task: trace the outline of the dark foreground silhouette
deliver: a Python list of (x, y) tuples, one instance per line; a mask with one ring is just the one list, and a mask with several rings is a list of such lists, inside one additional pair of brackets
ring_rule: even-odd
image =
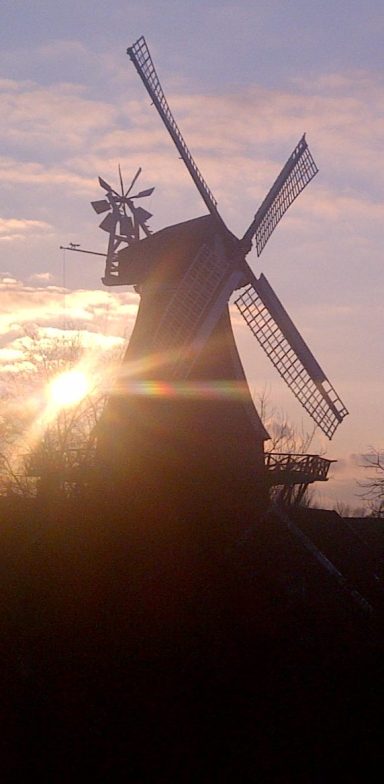
[(381, 753), (382, 641), (379, 604), (369, 618), (299, 546), (276, 518), (259, 515), (240, 532), (231, 519), (215, 518), (213, 510), (196, 508), (179, 513), (155, 497), (150, 505), (135, 498), (120, 507), (111, 498), (57, 502), (47, 500), (4, 502), (1, 521), (2, 728), (2, 780), (28, 780), (34, 775), (51, 782), (84, 781), (173, 782), (285, 782), (368, 781)]

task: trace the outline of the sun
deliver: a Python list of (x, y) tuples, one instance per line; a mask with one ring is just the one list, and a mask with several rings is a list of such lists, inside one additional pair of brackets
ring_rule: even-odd
[(52, 403), (58, 408), (69, 407), (78, 403), (88, 394), (90, 387), (90, 383), (85, 373), (79, 370), (74, 369), (62, 373), (53, 379), (49, 386), (49, 396)]

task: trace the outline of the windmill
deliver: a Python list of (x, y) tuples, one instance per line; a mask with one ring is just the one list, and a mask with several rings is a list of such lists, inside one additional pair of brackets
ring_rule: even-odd
[[(174, 119), (162, 89), (145, 40), (142, 36), (127, 52), (207, 207), (209, 214), (164, 229), (129, 245), (116, 254), (104, 281), (109, 285), (135, 285), (141, 296), (139, 312), (125, 357), (126, 378), (111, 397), (104, 416), (99, 437), (100, 452), (116, 449), (117, 438), (129, 440), (130, 453), (142, 453), (142, 466), (136, 472), (141, 476), (148, 467), (148, 462), (157, 451), (157, 468), (170, 460), (163, 455), (177, 453), (174, 466), (183, 461), (191, 474), (201, 461), (206, 466), (221, 463), (219, 483), (222, 488), (225, 471), (228, 482), (232, 481), (235, 466), (239, 467), (238, 491), (250, 486), (249, 479), (258, 472), (265, 475), (263, 443), (268, 437), (252, 401), (233, 335), (228, 306), (231, 295), (236, 292), (236, 306), (261, 346), (286, 383), (317, 425), (330, 439), (348, 412), (264, 275), (257, 278), (245, 260), (254, 240), (259, 256), (285, 211), (318, 172), (304, 135), (299, 141), (241, 240), (236, 238), (225, 225), (213, 195), (198, 168)], [(172, 390), (173, 400), (149, 401), (147, 393), (153, 381)], [(216, 400), (229, 390), (226, 403), (207, 402), (210, 385), (215, 387)], [(107, 196), (108, 204), (117, 196), (110, 189)], [(191, 400), (195, 391), (200, 397), (199, 405)], [(123, 449), (119, 459), (122, 465), (127, 459)], [(194, 438), (195, 431), (205, 435), (201, 440)], [(131, 367), (140, 369), (132, 379)], [(203, 441), (206, 452), (204, 461), (201, 457)]]
[[(158, 111), (215, 223), (216, 234), (214, 244), (200, 248), (168, 306), (155, 340), (159, 345), (173, 339), (180, 346), (173, 371), (176, 377), (187, 377), (190, 366), (206, 341), (233, 292), (242, 289), (235, 303), (257, 340), (284, 380), (317, 425), (330, 439), (348, 412), (317, 361), (303, 339), (264, 275), (257, 278), (244, 259), (255, 240), (258, 257), (278, 223), (290, 205), (316, 174), (318, 170), (310, 152), (304, 135), (295, 148), (260, 207), (242, 239), (233, 241), (232, 253), (225, 253), (223, 238), (228, 238), (229, 232), (218, 211), (217, 203), (195, 163), (172, 114), (161, 86), (144, 37), (126, 50)], [(185, 291), (194, 303), (193, 314), (185, 309)], [(181, 321), (178, 335), (174, 328), (174, 321)], [(189, 349), (191, 339), (194, 344), (193, 357)]]

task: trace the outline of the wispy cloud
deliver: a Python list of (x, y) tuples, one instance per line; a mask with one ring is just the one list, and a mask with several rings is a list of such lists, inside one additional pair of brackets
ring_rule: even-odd
[(88, 195), (94, 190), (95, 184), (95, 178), (80, 176), (74, 171), (69, 171), (64, 160), (58, 165), (43, 164), (32, 161), (21, 163), (14, 158), (4, 156), (0, 158), (0, 175), (3, 185), (11, 185), (19, 188), (24, 185), (35, 186), (47, 186), (51, 187), (66, 186)]
[[(384, 179), (377, 162), (383, 132), (382, 109), (384, 102), (384, 86), (380, 75), (369, 73), (353, 75), (339, 74), (297, 81), (284, 91), (274, 90), (255, 84), (236, 91), (210, 95), (170, 93), (169, 102), (199, 166), (223, 209), (237, 225), (243, 215), (245, 202), (256, 208), (269, 188), (302, 132), (306, 130), (321, 171), (321, 179), (309, 198), (300, 202), (299, 210), (289, 216), (289, 221), (300, 214), (306, 222), (310, 214), (319, 223), (325, 220), (336, 222), (346, 217), (356, 226), (362, 219), (378, 225), (383, 215), (382, 186)], [(97, 174), (114, 177), (119, 160), (127, 177), (139, 165), (143, 165), (145, 174), (171, 204), (177, 203), (176, 220), (183, 204), (186, 219), (199, 202), (192, 185), (154, 108), (149, 105), (143, 93), (142, 100), (125, 95), (120, 102), (97, 101), (80, 85), (60, 83), (45, 87), (30, 81), (3, 80), (5, 111), (0, 119), (3, 155), (0, 159), (0, 175), (3, 185), (18, 189), (26, 185), (33, 187), (46, 204), (60, 188), (61, 195), (55, 205), (60, 213), (60, 199), (90, 199), (95, 196)], [(162, 218), (163, 197), (157, 211)], [(44, 56), (50, 56), (50, 45)]]
[(42, 282), (46, 281), (47, 283), (53, 280), (54, 276), (49, 272), (43, 272), (39, 273), (36, 273), (31, 275), (29, 278), (30, 281), (35, 281)]
[(2, 83), (2, 111), (0, 121), (0, 132), (4, 145), (19, 149), (23, 147), (38, 154), (40, 145), (44, 144), (45, 155), (50, 151), (60, 150), (65, 151), (81, 148), (88, 143), (94, 134), (99, 135), (105, 128), (110, 126), (116, 116), (116, 110), (109, 104), (95, 100), (86, 95), (86, 89), (80, 85), (57, 83), (51, 87), (45, 87), (33, 82), (19, 82), (8, 80)]
[(50, 224), (44, 221), (29, 219), (12, 218), (6, 219), (0, 217), (0, 241), (6, 242), (23, 239), (30, 239), (33, 237), (38, 237), (51, 231), (52, 228)]
[(132, 330), (137, 310), (137, 295), (130, 292), (112, 293), (100, 290), (70, 291), (54, 286), (32, 287), (10, 278), (4, 277), (0, 283), (2, 306), (0, 317), (0, 342), (4, 350), (14, 346), (14, 342), (24, 335), (26, 330), (40, 326), (46, 329), (65, 331), (72, 329), (78, 332), (100, 336), (94, 339), (102, 341), (112, 338), (125, 341)]
[[(316, 133), (316, 146), (328, 154), (342, 152), (344, 165), (358, 149), (360, 154), (353, 162), (360, 168), (372, 165), (372, 155), (382, 139), (381, 109), (384, 99), (384, 87), (381, 77), (375, 74), (346, 75), (341, 73), (312, 80), (296, 82), (289, 91), (270, 90), (259, 85), (249, 86), (235, 93), (182, 95), (171, 92), (168, 96), (171, 107), (192, 149), (220, 160), (225, 156), (250, 155), (257, 160), (279, 160), (281, 147), (288, 153), (289, 139), (294, 143), (303, 130)], [(48, 144), (48, 149), (60, 147), (63, 155), (86, 148), (105, 157), (121, 155), (128, 146), (131, 154), (146, 151), (157, 154), (158, 150), (170, 143), (155, 111), (145, 100), (130, 99), (128, 94), (120, 105), (94, 100), (81, 85), (59, 83), (47, 88), (35, 83), (3, 80), (5, 109), (0, 129), (4, 142), (16, 142), (31, 150), (35, 144)], [(270, 175), (263, 167), (266, 179)]]

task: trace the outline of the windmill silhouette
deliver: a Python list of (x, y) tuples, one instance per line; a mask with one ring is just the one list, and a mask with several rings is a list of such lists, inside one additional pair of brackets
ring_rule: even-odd
[[(244, 289), (236, 300), (236, 304), (258, 341), (287, 384), (316, 423), (329, 438), (348, 412), (263, 274), (258, 279), (244, 260), (255, 238), (257, 254), (261, 253), (276, 226), (287, 209), (318, 171), (303, 135), (296, 147), (267, 195), (242, 239), (235, 243), (232, 257), (225, 253), (218, 239), (215, 247), (203, 248), (194, 260), (181, 285), (193, 297), (192, 287), (196, 289), (196, 297), (199, 301), (196, 306), (194, 324), (188, 319), (188, 341), (196, 328), (200, 337), (195, 341), (196, 349), (204, 343), (232, 293), (239, 288)], [(217, 209), (217, 203), (195, 163), (170, 110), (155, 70), (145, 39), (141, 37), (127, 52), (162, 119), (217, 226), (217, 238), (228, 235), (228, 231)], [(182, 290), (176, 293), (162, 324), (164, 332), (171, 323), (172, 312), (183, 308)], [(197, 268), (202, 268), (202, 292), (195, 283)], [(187, 369), (179, 372), (189, 373)]]
[[(237, 291), (235, 304), (257, 340), (284, 380), (316, 424), (330, 439), (348, 411), (263, 274), (257, 278), (245, 260), (254, 240), (258, 256), (285, 212), (318, 171), (304, 136), (299, 141), (242, 238), (238, 239), (228, 229), (219, 213), (216, 201), (198, 168), (173, 117), (162, 89), (145, 40), (142, 36), (127, 52), (209, 211), (208, 215), (166, 228), (142, 240), (128, 243), (128, 247), (116, 254), (104, 281), (107, 285), (134, 284), (140, 292), (141, 302), (135, 326), (125, 358), (125, 368), (144, 356), (151, 357), (152, 369), (139, 372), (140, 382), (156, 379), (169, 382), (181, 397), (194, 383), (203, 384), (232, 387), (226, 407), (205, 404), (200, 401), (198, 411), (183, 404), (181, 417), (174, 400), (163, 421), (158, 407), (152, 421), (154, 429), (161, 420), (169, 449), (173, 448), (181, 433), (195, 428), (204, 430), (206, 442), (217, 444), (208, 456), (210, 460), (221, 460), (220, 452), (228, 453), (227, 468), (230, 473), (238, 458), (243, 469), (248, 464), (250, 475), (261, 463), (263, 441), (268, 437), (253, 405), (231, 328), (228, 305), (231, 295)], [(120, 389), (111, 400), (104, 419), (105, 433), (115, 421), (122, 422), (126, 413), (126, 397)], [(151, 411), (141, 400), (139, 411), (130, 400), (130, 437), (140, 420), (144, 423), (135, 445), (142, 441), (144, 430), (150, 431)], [(152, 436), (144, 452), (148, 456), (156, 439)], [(108, 205), (117, 197), (110, 188), (107, 195)], [(111, 214), (101, 227), (109, 229)], [(194, 451), (189, 438), (188, 446), (189, 456)], [(129, 379), (125, 391), (134, 387)], [(184, 440), (179, 459), (188, 442)], [(159, 461), (165, 451), (160, 448)]]

